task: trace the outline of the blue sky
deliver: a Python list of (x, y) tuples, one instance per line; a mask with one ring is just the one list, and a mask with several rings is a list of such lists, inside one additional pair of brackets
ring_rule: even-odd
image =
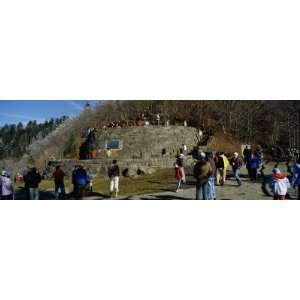
[(59, 117), (65, 115), (69, 116), (73, 115), (77, 115), (83, 108), (87, 101), (92, 105), (94, 105), (99, 101), (71, 100), (2, 100), (0, 103), (0, 125), (17, 123), (21, 122), (25, 124), (31, 120), (35, 120), (39, 123), (52, 118)]

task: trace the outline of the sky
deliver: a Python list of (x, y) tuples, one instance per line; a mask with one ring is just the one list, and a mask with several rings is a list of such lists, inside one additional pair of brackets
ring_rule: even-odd
[(20, 122), (27, 124), (31, 120), (35, 120), (39, 123), (43, 122), (52, 118), (60, 117), (64, 115), (69, 116), (73, 116), (79, 114), (82, 110), (88, 101), (91, 105), (95, 105), (98, 101), (72, 100), (2, 100), (0, 103), (0, 127), (6, 124), (16, 124)]

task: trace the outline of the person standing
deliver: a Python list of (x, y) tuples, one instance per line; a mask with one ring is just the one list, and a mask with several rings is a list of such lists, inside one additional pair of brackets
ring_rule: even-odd
[(242, 183), (239, 176), (240, 170), (240, 169), (242, 166), (242, 160), (238, 157), (238, 153), (236, 151), (233, 155), (233, 157), (230, 162), (231, 166), (232, 166), (232, 170), (234, 177), (236, 180), (238, 184), (239, 187), (240, 185), (241, 187)]
[(79, 165), (77, 169), (74, 171), (74, 175), (75, 193), (75, 199), (83, 199), (85, 194), (85, 190), (88, 183), (88, 180), (87, 173), (83, 166), (81, 165)]
[(272, 190), (274, 200), (285, 200), (285, 199), (288, 189), (290, 186), (289, 180), (287, 178), (286, 174), (281, 173), (279, 169), (278, 168), (274, 168), (272, 172), (273, 173), (271, 183), (270, 181), (270, 186)]
[(64, 177), (66, 176), (64, 172), (61, 170), (60, 166), (57, 166), (55, 171), (53, 174), (54, 181), (55, 185), (55, 194), (57, 201), (60, 197), (61, 194), (61, 199), (65, 199), (65, 192)]
[(31, 171), (31, 169), (28, 165), (27, 168), (25, 172), (23, 174), (24, 187), (26, 195), (26, 199), (29, 200), (30, 200), (30, 195), (28, 183), (28, 175)]
[(216, 191), (215, 186), (216, 172), (216, 167), (214, 159), (213, 153), (208, 153), (207, 155), (207, 159), (210, 164), (212, 169), (212, 173), (210, 177), (208, 178), (207, 189), (206, 195), (208, 200), (216, 200)]
[(297, 199), (300, 200), (300, 158), (298, 158), (293, 169), (293, 173), (292, 182), (293, 187), (296, 188), (298, 185), (298, 195)]
[(176, 191), (175, 191), (176, 193), (180, 191), (183, 191), (182, 184), (183, 186), (182, 173), (180, 169), (180, 168), (176, 162), (175, 164), (175, 177), (177, 181)]
[(109, 159), (111, 155), (111, 151), (110, 148), (107, 148), (106, 150), (106, 154)]
[(40, 175), (37, 171), (36, 168), (32, 168), (30, 172), (28, 173), (27, 177), (29, 190), (30, 196), (30, 200), (39, 200), (39, 190), (38, 188), (40, 183), (42, 179)]
[(158, 127), (159, 125), (160, 127), (160, 114), (157, 114), (156, 117)]
[(247, 162), (251, 156), (251, 151), (248, 147), (248, 145), (246, 145), (245, 149), (243, 151), (244, 162), (247, 163)]
[(224, 156), (226, 155), (222, 152), (220, 156), (222, 157), (224, 165), (223, 174), (223, 185), (224, 185), (226, 180), (227, 170), (230, 165), (229, 161), (227, 157), (228, 156)]
[(213, 174), (213, 171), (211, 166), (209, 162), (205, 160), (206, 156), (204, 152), (201, 152), (200, 157), (193, 170), (193, 174), (196, 179), (196, 200), (200, 200), (201, 196), (200, 195), (202, 190), (202, 196), (203, 200), (208, 200), (207, 193), (207, 186), (209, 177)]
[(223, 159), (220, 154), (221, 153), (217, 152), (214, 158), (214, 160), (216, 167), (216, 181), (217, 185), (224, 185), (224, 180), (223, 182), (224, 176), (224, 163)]
[(251, 156), (248, 161), (246, 165), (247, 169), (248, 169), (249, 175), (251, 181), (256, 181), (257, 179), (257, 169), (259, 168), (260, 164), (260, 162), (258, 158), (253, 154), (251, 154)]
[(14, 193), (13, 184), (9, 173), (5, 171), (3, 171), (1, 172), (0, 183), (0, 188), (1, 186), (0, 193), (1, 191), (0, 198), (2, 200), (13, 200), (14, 198)]
[(119, 182), (120, 170), (118, 165), (117, 164), (117, 160), (113, 160), (112, 164), (108, 170), (108, 176), (110, 180), (110, 187), (109, 192), (110, 190), (110, 197), (112, 198), (113, 193), (115, 192), (115, 196), (116, 198), (118, 197), (119, 187)]
[(182, 152), (178, 157), (177, 155), (176, 163), (178, 166), (180, 170), (182, 178), (182, 182), (185, 183), (186, 179), (185, 171), (184, 166), (184, 155)]

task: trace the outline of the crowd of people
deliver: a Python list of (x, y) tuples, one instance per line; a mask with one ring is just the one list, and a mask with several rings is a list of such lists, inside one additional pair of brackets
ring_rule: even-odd
[[(199, 152), (197, 161), (193, 169), (193, 175), (196, 180), (196, 199), (211, 200), (217, 199), (216, 186), (224, 186), (226, 182), (226, 178), (229, 168), (231, 168), (231, 173), (236, 182), (238, 187), (242, 187), (242, 181), (240, 177), (240, 171), (243, 166), (247, 168), (249, 180), (255, 182), (258, 178), (258, 170), (262, 165), (262, 152), (259, 148), (253, 153), (247, 146), (241, 155), (236, 152), (231, 155), (226, 155), (222, 152), (212, 153)], [(287, 194), (290, 187), (298, 188), (298, 198), (300, 201), (300, 158), (298, 158), (293, 167), (290, 178), (276, 166), (272, 171), (272, 175), (268, 183), (273, 195), (273, 199), (277, 199), (282, 200), (286, 199)], [(93, 179), (97, 176), (88, 169), (86, 170), (83, 165), (76, 165), (72, 173), (72, 184), (73, 186), (72, 199), (83, 199), (88, 191), (93, 192)], [(25, 199), (38, 200), (40, 196), (39, 186), (44, 177), (33, 167), (28, 167), (22, 177), (24, 183)], [(175, 164), (176, 192), (181, 192), (186, 182), (186, 175), (184, 165), (184, 158), (188, 148), (183, 144), (181, 153), (176, 158)], [(0, 178), (0, 185), (1, 199), (6, 200), (13, 200), (15, 196), (13, 181), (9, 172), (2, 170)], [(116, 160), (113, 160), (108, 170), (107, 175), (109, 179), (109, 187), (110, 197), (118, 197), (120, 170)], [(55, 170), (52, 175), (54, 182), (54, 189), (55, 199), (65, 199), (66, 195), (64, 179), (67, 176), (60, 166), (56, 166)]]
[[(193, 169), (193, 175), (196, 180), (196, 200), (214, 200), (217, 198), (215, 185), (225, 186), (227, 170), (231, 167), (232, 175), (236, 181), (238, 186), (242, 186), (242, 181), (240, 177), (240, 170), (245, 163), (250, 181), (257, 181), (257, 172), (262, 164), (262, 153), (260, 149), (256, 150), (253, 154), (247, 146), (243, 153), (243, 160), (237, 152), (233, 153), (229, 159), (223, 152), (209, 153), (200, 152), (198, 156), (198, 160)], [(275, 167), (272, 171), (271, 179), (269, 181), (269, 186), (272, 192), (274, 200), (285, 200), (290, 186), (298, 189), (298, 198), (300, 201), (300, 158), (298, 158), (293, 168), (291, 182), (288, 178), (288, 175), (280, 171), (279, 167)], [(177, 158), (175, 168), (175, 176), (177, 180), (176, 192), (182, 190), (182, 184), (185, 180), (183, 161), (182, 155)], [(181, 163), (178, 162), (180, 158)]]

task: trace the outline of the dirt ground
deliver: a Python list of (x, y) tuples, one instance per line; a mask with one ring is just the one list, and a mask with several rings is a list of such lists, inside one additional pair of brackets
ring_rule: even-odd
[[(262, 187), (262, 179), (260, 176), (256, 182), (251, 182), (247, 175), (247, 170), (244, 165), (241, 170), (242, 186), (239, 187), (236, 182), (233, 178), (229, 176), (224, 186), (216, 186), (217, 200), (272, 200), (271, 194), (266, 194)], [(134, 196), (128, 199), (155, 200), (182, 200), (195, 199), (195, 190), (194, 180), (189, 177), (186, 185), (183, 191), (176, 193), (174, 191), (157, 193), (151, 193), (138, 196), (139, 197)], [(265, 165), (265, 175), (269, 178), (271, 174), (275, 164), (271, 162)], [(297, 191), (292, 188), (290, 188), (288, 192), (289, 194), (289, 198), (295, 200), (297, 196)], [(278, 166), (282, 172), (286, 172), (287, 168), (285, 164), (281, 162)], [(270, 192), (269, 188), (267, 188), (267, 192)]]

